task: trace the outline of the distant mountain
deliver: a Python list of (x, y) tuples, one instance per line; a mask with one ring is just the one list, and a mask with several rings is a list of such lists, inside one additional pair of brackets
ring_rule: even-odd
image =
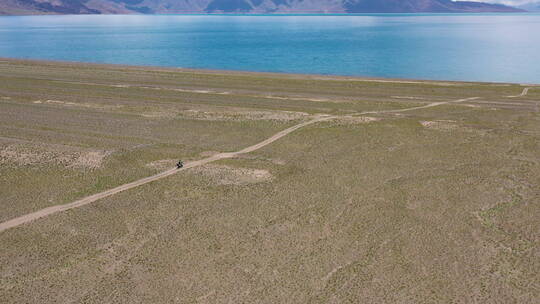
[(15, 15), (38, 14), (97, 14), (102, 13), (98, 10), (92, 9), (85, 4), (86, 0), (0, 0), (0, 15)]
[(517, 7), (519, 8), (527, 11), (534, 12), (540, 12), (540, 2), (537, 2), (533, 3), (528, 3)]
[(167, 13), (411, 13), (426, 12), (449, 13), (480, 12), (520, 12), (520, 9), (502, 5), (477, 2), (442, 0), (0, 0), (0, 14), (10, 15), (23, 14), (138, 14)]
[(519, 10), (514, 8), (502, 5), (482, 3), (480, 2), (458, 1), (444, 0), (373, 0), (345, 0), (345, 7), (348, 13), (375, 13), (379, 12), (392, 13), (416, 13), (423, 12), (444, 13), (448, 12), (452, 13), (467, 12), (514, 12)]

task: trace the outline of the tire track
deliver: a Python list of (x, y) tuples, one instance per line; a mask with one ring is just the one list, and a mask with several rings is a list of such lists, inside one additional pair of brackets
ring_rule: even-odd
[[(160, 173), (107, 190), (78, 200), (67, 204), (52, 206), (0, 223), (0, 232), (25, 224), (50, 215), (61, 212), (84, 206), (99, 200), (130, 189), (155, 181), (159, 180), (188, 169), (224, 159), (232, 158), (238, 155), (249, 153), (255, 151), (272, 143), (303, 127), (320, 122), (335, 119), (342, 116), (320, 115), (313, 119), (293, 126), (279, 132), (267, 139), (258, 143), (235, 152), (229, 152), (221, 153), (196, 161), (186, 163), (184, 167), (179, 169), (172, 168)], [(369, 114), (398, 113), (433, 107), (446, 104), (468, 101), (480, 98), (478, 97), (471, 97), (452, 101), (436, 102), (421, 106), (394, 110), (368, 111), (346, 116), (355, 116)]]
[(259, 149), (270, 144), (296, 130), (311, 124), (335, 118), (337, 116), (320, 116), (309, 121), (298, 124), (277, 133), (271, 137), (261, 142), (236, 152), (219, 153), (210, 157), (199, 160), (186, 163), (184, 167), (179, 169), (172, 168), (160, 173), (129, 183), (86, 197), (68, 204), (52, 206), (0, 223), (0, 232), (10, 229), (53, 214), (84, 206), (99, 200), (113, 195), (169, 176), (194, 167), (200, 166), (223, 159), (232, 158), (238, 155), (248, 153)]
[(529, 90), (532, 88), (528, 87), (526, 88), (524, 88), (521, 94), (517, 95), (510, 96), (506, 96), (507, 98), (511, 98), (522, 97), (527, 95)]
[(438, 102), (431, 103), (426, 105), (408, 108), (402, 109), (390, 110), (372, 111), (360, 112), (360, 113), (348, 115), (351, 116), (355, 116), (369, 114), (377, 114), (394, 113), (398, 113), (416, 110), (434, 107), (447, 104), (457, 103), (475, 100), (481, 98), (479, 97), (469, 97), (471, 98), (467, 98), (450, 101)]

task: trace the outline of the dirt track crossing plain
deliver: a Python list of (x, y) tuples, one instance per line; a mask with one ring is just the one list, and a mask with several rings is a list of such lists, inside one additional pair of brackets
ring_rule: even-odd
[[(331, 303), (534, 303), (540, 296), (540, 152), (540, 87), (531, 85), (403, 80), (192, 70), (1, 59), (0, 64), (0, 266), (0, 298), (2, 303)], [(184, 169), (173, 169), (179, 159), (186, 161)]]

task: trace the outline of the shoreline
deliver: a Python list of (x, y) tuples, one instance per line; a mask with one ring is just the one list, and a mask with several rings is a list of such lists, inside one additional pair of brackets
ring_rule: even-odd
[(140, 14), (135, 13), (131, 14), (125, 13), (114, 14), (116, 13), (98, 14), (89, 13), (69, 14), (50, 13), (44, 12), (36, 14), (24, 14), (20, 15), (10, 14), (0, 14), (0, 17), (7, 16), (11, 16), (15, 17), (20, 16), (77, 16), (81, 15), (104, 16), (135, 16), (139, 15), (144, 16), (221, 16), (266, 16), (270, 17), (275, 16), (333, 16), (401, 16), (423, 16), (436, 15), (440, 16), (469, 15), (473, 16), (480, 15), (488, 15), (535, 14), (539, 14), (539, 12), (522, 10), (523, 11), (477, 12), (416, 12), (406, 13), (408, 12), (399, 13), (390, 12), (386, 13), (382, 12), (376, 13), (341, 13), (337, 12), (289, 13), (285, 12), (265, 13), (256, 12), (258, 13), (212, 13), (188, 12), (166, 13)]
[(220, 75), (226, 76), (231, 75), (244, 76), (278, 77), (283, 78), (313, 80), (332, 81), (348, 81), (390, 83), (415, 84), (427, 84), (443, 86), (464, 85), (483, 85), (506, 86), (510, 85), (533, 86), (540, 86), (540, 83), (501, 82), (497, 82), (456, 80), (440, 80), (405, 78), (389, 78), (379, 77), (357, 76), (318, 74), (289, 73), (287, 72), (265, 72), (255, 71), (190, 68), (147, 65), (135, 65), (108, 63), (85, 62), (62, 60), (35, 59), (0, 57), (0, 64), (5, 63), (32, 64), (67, 66), (96, 67), (151, 71), (160, 72), (193, 73)]

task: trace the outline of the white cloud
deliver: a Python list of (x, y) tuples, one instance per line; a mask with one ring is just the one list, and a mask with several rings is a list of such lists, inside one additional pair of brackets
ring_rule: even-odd
[(509, 5), (520, 5), (533, 2), (537, 2), (540, 1), (540, 0), (482, 0), (467, 0), (470, 1), (480, 2), (495, 3)]

